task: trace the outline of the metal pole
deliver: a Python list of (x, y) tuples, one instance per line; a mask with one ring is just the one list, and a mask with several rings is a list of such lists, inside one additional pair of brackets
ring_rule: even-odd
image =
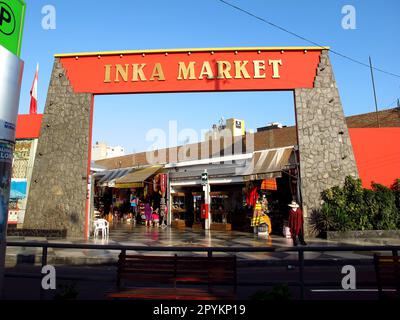
[(8, 218), (8, 211), (12, 170), (13, 153), (15, 142), (15, 130), (18, 111), (23, 67), (23, 61), (6, 49), (0, 45), (0, 137), (0, 295), (3, 291), (3, 281), (5, 264), (6, 244), (6, 238)]
[(373, 70), (371, 58), (370, 56), (369, 59), (370, 68), (372, 83), (373, 87), (374, 99), (375, 103), (375, 107), (377, 123), (378, 129), (380, 126), (379, 119), (378, 108), (376, 92), (375, 85)]
[(210, 204), (210, 187), (207, 170), (206, 168), (204, 171), (204, 174), (207, 174), (207, 181), (203, 182), (202, 180), (203, 185), (204, 197), (204, 201), (207, 206), (208, 204), (208, 215), (205, 220), (205, 230), (210, 230), (211, 221)]
[(166, 204), (168, 209), (167, 216), (167, 225), (170, 226), (172, 225), (172, 197), (170, 175), (171, 174), (167, 173), (167, 182), (168, 188), (167, 186)]

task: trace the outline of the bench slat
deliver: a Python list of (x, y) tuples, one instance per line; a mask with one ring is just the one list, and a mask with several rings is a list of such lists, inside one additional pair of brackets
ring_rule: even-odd
[[(164, 299), (183, 299), (187, 298), (194, 299), (215, 299), (223, 297), (227, 298), (231, 298), (235, 296), (236, 288), (236, 256), (220, 257), (211, 257), (205, 256), (200, 257), (180, 256), (176, 255), (172, 256), (157, 256), (135, 255), (128, 255), (121, 253), (119, 257), (118, 265), (117, 282), (119, 288), (122, 280), (132, 281), (135, 285), (142, 284), (148, 285), (146, 287), (136, 288), (127, 292), (126, 290), (111, 294), (110, 298), (153, 299), (161, 298)], [(207, 289), (182, 288), (183, 285), (207, 286)], [(159, 283), (167, 284), (165, 283), (173, 284), (172, 288), (159, 287)], [(223, 286), (224, 290), (219, 289), (218, 294), (213, 290), (217, 286)], [(148, 284), (155, 285), (149, 287)], [(182, 285), (177, 288), (177, 284)]]

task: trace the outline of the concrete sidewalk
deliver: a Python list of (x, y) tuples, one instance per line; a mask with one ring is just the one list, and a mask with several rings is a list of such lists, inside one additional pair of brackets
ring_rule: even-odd
[[(249, 233), (233, 231), (227, 232), (196, 230), (187, 229), (183, 231), (171, 228), (149, 228), (124, 224), (112, 226), (109, 239), (93, 239), (86, 241), (79, 239), (67, 239), (27, 238), (8, 237), (8, 241), (33, 242), (40, 242), (74, 244), (88, 243), (101, 244), (114, 244), (153, 247), (171, 247), (171, 252), (157, 252), (158, 255), (169, 255), (174, 252), (173, 247), (232, 247), (236, 248), (245, 247), (260, 247), (269, 246), (281, 249), (292, 247), (292, 240), (277, 236), (271, 236), (268, 240)], [(106, 250), (58, 249), (48, 248), (48, 263), (55, 265), (77, 265), (114, 264), (118, 259), (119, 251)], [(239, 263), (243, 264), (256, 261), (263, 264), (285, 264), (297, 261), (297, 252), (252, 253), (248, 252), (237, 253)], [(373, 253), (365, 252), (305, 252), (305, 259), (323, 262), (333, 262), (341, 260), (370, 263)], [(19, 247), (7, 247), (6, 266), (13, 266), (20, 264), (40, 264), (42, 252), (41, 248), (28, 248), (23, 246)], [(400, 239), (372, 239), (368, 242), (364, 241), (344, 241), (338, 242), (319, 239), (307, 239), (308, 247), (319, 246), (374, 245), (400, 245)], [(133, 254), (152, 254), (149, 252), (129, 252)], [(206, 254), (193, 252), (193, 256)]]

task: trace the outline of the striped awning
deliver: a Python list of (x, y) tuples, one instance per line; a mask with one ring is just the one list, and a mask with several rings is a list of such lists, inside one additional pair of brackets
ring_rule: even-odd
[(143, 187), (146, 180), (157, 173), (162, 169), (162, 166), (152, 166), (150, 167), (146, 167), (141, 169), (137, 169), (122, 177), (118, 179), (116, 179), (115, 183), (115, 187), (118, 188), (134, 188)]
[(281, 148), (265, 150), (259, 151), (254, 153), (253, 157), (249, 165), (243, 170), (242, 174), (244, 177), (244, 181), (257, 180), (280, 177), (282, 170), (289, 167), (291, 162), (291, 157), (293, 153), (293, 147), (284, 147), (286, 148)]
[(96, 183), (100, 186), (105, 187), (114, 187), (116, 179), (120, 178), (128, 174), (132, 171), (132, 168), (120, 168), (122, 169), (117, 169), (104, 171), (100, 174), (96, 174), (95, 177), (101, 177), (99, 181)]

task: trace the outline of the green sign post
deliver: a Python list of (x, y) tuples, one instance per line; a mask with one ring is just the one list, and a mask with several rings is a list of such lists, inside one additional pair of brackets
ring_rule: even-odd
[(20, 57), (22, 39), (24, 20), (25, 15), (26, 5), (23, 0), (0, 0), (0, 44), (7, 49), (17, 56)]

